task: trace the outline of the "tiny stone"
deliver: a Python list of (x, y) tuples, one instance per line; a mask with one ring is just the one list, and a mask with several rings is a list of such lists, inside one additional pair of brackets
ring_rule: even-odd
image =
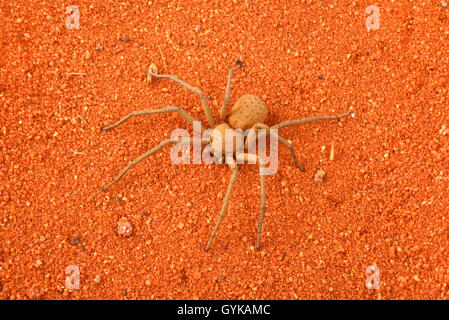
[(448, 3), (444, 1), (441, 1), (441, 6), (446, 7), (448, 6)]
[(94, 279), (94, 282), (98, 284), (99, 282), (100, 284), (101, 279), (102, 278), (98, 275), (96, 275)]
[(325, 172), (321, 169), (317, 171), (314, 177), (314, 181), (317, 182), (322, 182), (325, 176)]
[(98, 51), (102, 51), (103, 49), (103, 47), (99, 44), (96, 45), (96, 50)]
[(118, 224), (117, 222), (118, 226), (117, 230), (119, 235), (126, 236), (130, 236), (132, 233), (132, 226), (131, 224), (126, 217), (122, 217), (124, 218), (119, 219)]

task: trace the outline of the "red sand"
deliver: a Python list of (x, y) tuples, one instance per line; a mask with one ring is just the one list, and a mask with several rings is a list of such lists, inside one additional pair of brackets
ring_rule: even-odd
[[(138, 1), (73, 1), (81, 11), (80, 30), (65, 28), (67, 2), (4, 1), (0, 5), (0, 105), (0, 299), (217, 299), (343, 299), (447, 299), (449, 287), (448, 167), (449, 8), (433, 0), (420, 5), (407, 1), (380, 2), (380, 29), (368, 32), (365, 25), (367, 1), (331, 1), (324, 5), (314, 1), (262, 3), (239, 1), (228, 7), (221, 2)], [(110, 131), (100, 133), (100, 128), (135, 110), (178, 105), (206, 123), (198, 97), (173, 83), (159, 78), (150, 85), (144, 84), (145, 71), (154, 62), (161, 73), (173, 73), (208, 94), (215, 117), (223, 100), (227, 71), (241, 56), (246, 67), (234, 73), (231, 103), (249, 91), (263, 97), (270, 111), (267, 123), (272, 125), (283, 120), (355, 111), (355, 118), (313, 123), (282, 129), (282, 135), (292, 141), (306, 172), (298, 171), (287, 149), (280, 147), (279, 173), (267, 178), (267, 212), (263, 227), (261, 252), (255, 250), (257, 224), (260, 211), (257, 166), (241, 166), (229, 209), (208, 254), (203, 251), (215, 223), (230, 176), (227, 165), (172, 165), (167, 148), (136, 166), (106, 192), (99, 192), (128, 162), (166, 138), (174, 128), (191, 128), (176, 114), (137, 117)], [(68, 265), (80, 267), (80, 290), (64, 290)], [(380, 289), (368, 290), (365, 285), (368, 265), (380, 267)], [(125, 216), (134, 228), (130, 237), (118, 235), (116, 223)], [(323, 182), (313, 181), (318, 168), (327, 172)], [(335, 160), (328, 160), (332, 140), (335, 146)]]

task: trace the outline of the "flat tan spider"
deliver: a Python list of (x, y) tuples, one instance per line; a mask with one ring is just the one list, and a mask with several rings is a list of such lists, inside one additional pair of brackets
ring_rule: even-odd
[[(210, 144), (213, 152), (219, 149), (218, 155), (223, 154), (225, 161), (230, 167), (232, 174), (219, 216), (205, 249), (208, 251), (227, 209), (232, 190), (237, 179), (238, 167), (235, 160), (246, 161), (250, 158), (255, 158), (261, 169), (265, 165), (256, 154), (242, 153), (237, 153), (235, 147), (229, 148), (225, 145), (226, 137), (226, 132), (251, 129), (267, 131), (290, 150), (293, 160), (301, 171), (305, 171), (299, 162), (291, 143), (269, 129), (278, 129), (288, 126), (319, 120), (337, 119), (353, 114), (350, 112), (334, 116), (326, 116), (284, 121), (271, 127), (263, 123), (267, 116), (268, 111), (266, 105), (258, 96), (249, 94), (239, 98), (233, 106), (226, 122), (227, 111), (230, 101), (231, 80), (233, 72), (243, 65), (238, 59), (237, 66), (230, 69), (228, 75), (224, 102), (219, 114), (220, 124), (216, 122), (212, 114), (207, 97), (200, 89), (192, 86), (172, 75), (162, 75), (147, 71), (153, 77), (170, 79), (189, 90), (198, 95), (201, 101), (208, 124), (214, 130), (210, 138), (206, 140), (195, 138), (169, 139), (163, 141), (157, 146), (138, 157), (128, 164), (116, 178), (101, 190), (104, 191), (121, 178), (128, 170), (141, 161), (169, 144), (186, 144), (201, 143), (201, 145)], [(100, 129), (105, 131), (115, 127), (134, 116), (163, 113), (176, 112), (192, 125), (196, 120), (189, 112), (174, 106), (169, 106), (162, 109), (145, 110), (132, 112), (115, 123)], [(257, 251), (260, 247), (260, 238), (263, 220), (266, 208), (265, 176), (260, 173), (261, 199), (261, 212), (257, 232)], [(250, 135), (245, 138), (245, 151), (248, 151), (248, 142)], [(224, 137), (221, 141), (213, 138), (217, 136), (215, 132)]]

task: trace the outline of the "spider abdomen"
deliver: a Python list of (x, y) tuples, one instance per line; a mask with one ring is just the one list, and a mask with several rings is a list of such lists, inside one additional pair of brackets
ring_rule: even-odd
[(240, 129), (243, 131), (252, 127), (257, 123), (263, 123), (267, 116), (268, 110), (265, 104), (261, 98), (256, 95), (252, 94), (247, 94), (240, 97), (233, 106), (230, 114), (228, 120), (229, 124), (235, 129)]

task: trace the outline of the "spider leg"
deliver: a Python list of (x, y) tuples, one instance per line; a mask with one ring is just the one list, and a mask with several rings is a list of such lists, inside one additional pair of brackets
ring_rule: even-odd
[(249, 158), (251, 157), (255, 157), (256, 158), (258, 163), (259, 163), (259, 173), (260, 179), (261, 195), (260, 199), (261, 211), (257, 232), (257, 245), (256, 247), (258, 251), (260, 248), (260, 239), (263, 221), (266, 210), (266, 195), (265, 176), (263, 173), (263, 169), (265, 166), (265, 164), (261, 162), (257, 156), (258, 155), (245, 153), (240, 153), (235, 157), (239, 160), (243, 160), (249, 162)]
[(212, 232), (206, 247), (204, 251), (208, 251), (215, 235), (224, 216), (227, 209), (232, 191), (235, 183), (237, 179), (238, 171), (238, 167), (231, 155), (226, 157), (226, 162), (229, 166), (232, 172), (226, 195), (225, 196), (219, 216), (219, 217)]
[(237, 66), (230, 69), (228, 73), (227, 83), (225, 91), (225, 97), (223, 105), (220, 111), (220, 121), (224, 121), (226, 117), (227, 109), (229, 107), (230, 99), (231, 81), (233, 72), (243, 66), (243, 64), (238, 60), (237, 64), (239, 64)]
[(295, 163), (302, 172), (306, 172), (304, 168), (299, 162), (291, 142), (272, 131), (268, 125), (261, 123), (256, 123), (253, 127), (253, 129), (265, 129), (265, 135), (267, 130), (269, 130), (271, 136), (273, 136), (290, 150), (293, 159)]
[(137, 116), (152, 114), (154, 114), (176, 112), (181, 116), (183, 117), (185, 121), (186, 121), (193, 126), (193, 121), (197, 121), (191, 114), (184, 110), (175, 106), (169, 106), (165, 108), (149, 110), (134, 111), (130, 113), (115, 123), (105, 127), (101, 129), (101, 131), (105, 131), (113, 128), (116, 127), (132, 117)]
[(173, 75), (164, 75), (153, 73), (150, 71), (145, 71), (148, 73), (152, 76), (156, 77), (157, 78), (166, 78), (171, 80), (177, 83), (187, 89), (198, 95), (202, 103), (206, 118), (210, 127), (214, 127), (215, 125), (215, 120), (212, 114), (209, 104), (207, 96), (203, 93), (201, 89), (192, 86), (181, 80), (175, 76)]
[(259, 220), (258, 228), (257, 233), (257, 250), (261, 249), (260, 248), (260, 238), (262, 227), (262, 225), (266, 209), (266, 194), (265, 177), (266, 176), (261, 173), (261, 170), (263, 166), (263, 164), (259, 163), (260, 167), (259, 172), (260, 177), (261, 195), (260, 204), (261, 202), (261, 212)]
[(290, 120), (284, 121), (271, 127), (273, 129), (279, 129), (283, 127), (299, 124), (304, 123), (306, 123), (318, 120), (327, 120), (338, 119), (342, 117), (349, 116), (349, 115), (353, 116), (355, 114), (352, 112), (349, 112), (338, 115), (330, 116), (325, 116), (306, 118), (298, 120)]
[(139, 156), (129, 163), (121, 172), (117, 177), (103, 188), (100, 190), (105, 191), (110, 187), (110, 186), (119, 181), (124, 174), (130, 169), (143, 160), (149, 156), (153, 154), (164, 147), (170, 144), (185, 143), (193, 143), (198, 141), (196, 140), (201, 140), (201, 144), (205, 144), (209, 142), (201, 139), (195, 138), (182, 138), (180, 139), (170, 139), (164, 140), (157, 146)]
[(291, 142), (280, 136), (276, 134), (272, 133), (272, 135), (276, 135), (279, 141), (287, 147), (290, 151), (293, 159), (295, 163), (302, 172), (306, 172), (305, 171), (304, 167), (300, 164), (296, 155), (293, 147)]

